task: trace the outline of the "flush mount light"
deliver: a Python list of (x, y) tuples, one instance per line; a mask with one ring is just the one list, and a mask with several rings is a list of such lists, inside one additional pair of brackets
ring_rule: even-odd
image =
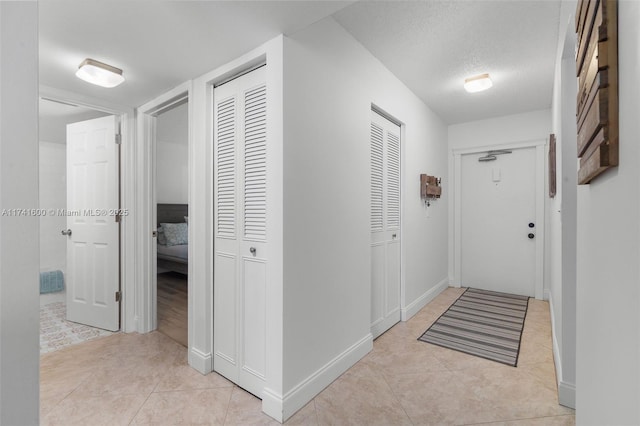
[(483, 91), (489, 89), (493, 85), (488, 73), (479, 75), (475, 76), (465, 79), (464, 87), (467, 92), (471, 93)]
[(104, 63), (91, 59), (87, 58), (80, 64), (76, 74), (77, 77), (83, 80), (96, 85), (108, 88), (112, 88), (117, 86), (125, 80), (123, 76), (123, 71), (120, 69)]

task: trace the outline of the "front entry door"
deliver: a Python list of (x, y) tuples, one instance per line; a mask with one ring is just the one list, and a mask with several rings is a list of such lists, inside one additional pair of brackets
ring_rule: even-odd
[(67, 239), (67, 269), (66, 274), (67, 320), (113, 331), (119, 331), (119, 224), (116, 220), (119, 206), (119, 147), (116, 143), (117, 119), (114, 115), (67, 125), (67, 228), (63, 232)]
[(371, 333), (375, 339), (395, 324), (400, 321), (400, 201), (401, 194), (400, 179), (400, 127), (372, 110), (371, 135), (371, 265), (372, 269), (371, 298)]
[(477, 161), (487, 153), (462, 155), (461, 162), (461, 285), (483, 289), (534, 297), (536, 288), (536, 239), (541, 238), (537, 231), (536, 214), (536, 147), (514, 149), (511, 153), (499, 155), (492, 161)]

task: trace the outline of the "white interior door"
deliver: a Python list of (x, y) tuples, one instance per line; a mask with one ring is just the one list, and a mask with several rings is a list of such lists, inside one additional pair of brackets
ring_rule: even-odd
[(265, 327), (266, 305), (266, 275), (268, 254), (267, 231), (267, 192), (266, 71), (262, 67), (214, 89), (214, 95), (214, 180), (214, 233), (214, 370), (261, 398), (265, 383), (266, 355), (266, 334)]
[(119, 206), (119, 147), (116, 143), (116, 117), (109, 116), (67, 125), (67, 227), (64, 231), (67, 235), (67, 320), (113, 331), (119, 330), (119, 283), (119, 223), (115, 221)]
[(372, 110), (371, 137), (371, 263), (372, 267), (371, 300), (371, 331), (374, 338), (382, 334), (400, 320), (400, 199), (401, 195), (400, 180), (400, 127)]
[(465, 286), (535, 297), (536, 275), (536, 240), (538, 236), (536, 220), (536, 147), (513, 149), (511, 154), (498, 155), (496, 160), (483, 162), (477, 160), (486, 153), (461, 155), (461, 195), (460, 199), (461, 231), (461, 285)]

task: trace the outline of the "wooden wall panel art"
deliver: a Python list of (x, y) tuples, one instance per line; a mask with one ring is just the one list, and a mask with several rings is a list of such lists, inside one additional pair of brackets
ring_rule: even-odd
[(548, 167), (549, 171), (549, 198), (555, 198), (557, 191), (557, 168), (556, 164), (557, 160), (556, 147), (556, 139), (555, 134), (550, 134), (549, 151), (549, 163)]
[(619, 158), (618, 141), (618, 57), (617, 0), (579, 0), (576, 12), (576, 30), (578, 42), (576, 57), (576, 66), (578, 82), (577, 111), (577, 151), (580, 162), (578, 177), (578, 184), (587, 184), (607, 169), (618, 165)]

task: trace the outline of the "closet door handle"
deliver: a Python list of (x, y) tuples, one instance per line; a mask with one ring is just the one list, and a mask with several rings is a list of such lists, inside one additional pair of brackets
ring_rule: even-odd
[(67, 230), (62, 230), (61, 233), (62, 235), (67, 236), (71, 236), (72, 234), (72, 230), (70, 229), (65, 229)]
[(249, 250), (251, 254), (255, 256), (257, 251), (255, 247), (251, 247)]

